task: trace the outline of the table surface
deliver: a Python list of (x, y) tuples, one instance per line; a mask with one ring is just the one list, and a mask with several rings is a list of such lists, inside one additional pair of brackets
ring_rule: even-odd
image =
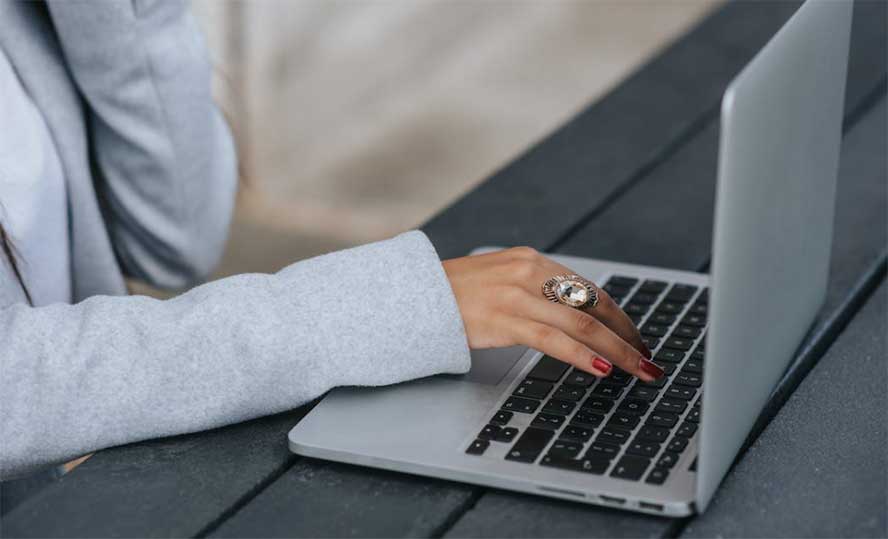
[[(706, 513), (692, 518), (670, 519), (298, 457), (287, 451), (285, 434), (312, 406), (212, 431), (145, 442), (103, 451), (4, 518), (2, 533), (8, 536), (298, 536), (302, 537), (377, 536), (512, 536), (531, 537), (886, 536), (886, 284), (886, 3), (857, 1), (852, 36), (830, 285), (822, 312)], [(705, 272), (710, 255), (720, 98), (727, 84), (798, 7), (794, 2), (735, 2), (714, 13), (598, 101), (422, 227), (444, 258), (462, 255), (479, 245), (531, 245), (539, 250)], [(563, 205), (563, 192), (577, 192), (570, 205)]]

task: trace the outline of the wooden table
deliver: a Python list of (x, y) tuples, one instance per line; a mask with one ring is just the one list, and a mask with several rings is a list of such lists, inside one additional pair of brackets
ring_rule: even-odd
[[(288, 452), (284, 435), (311, 407), (199, 434), (163, 439), (102, 451), (52, 487), (12, 511), (2, 524), (5, 536), (431, 536), (613, 537), (784, 536), (886, 536), (886, 341), (886, 5), (882, 2), (857, 2), (853, 27), (830, 290), (820, 318), (761, 418), (745, 450), (704, 515), (686, 519), (668, 519), (297, 457)], [(705, 272), (710, 255), (720, 98), (727, 84), (796, 9), (797, 3), (769, 3), (733, 3), (716, 12), (600, 100), (423, 226), (443, 258), (461, 255), (480, 245), (531, 245), (541, 250)], [(568, 206), (561, 201), (564, 190), (576, 192)]]

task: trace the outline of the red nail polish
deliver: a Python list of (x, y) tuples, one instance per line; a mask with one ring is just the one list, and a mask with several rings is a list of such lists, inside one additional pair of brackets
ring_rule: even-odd
[(597, 370), (601, 372), (605, 375), (609, 375), (612, 368), (611, 364), (603, 359), (598, 357), (595, 357), (592, 362), (593, 367)]
[(639, 369), (646, 374), (653, 377), (654, 379), (658, 379), (664, 375), (664, 371), (656, 364), (646, 359), (639, 359)]

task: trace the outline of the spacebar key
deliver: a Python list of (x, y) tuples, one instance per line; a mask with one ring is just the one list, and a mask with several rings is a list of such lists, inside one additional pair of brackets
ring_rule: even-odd
[(543, 355), (540, 359), (527, 375), (528, 378), (550, 382), (557, 382), (569, 367), (569, 365), (552, 357)]
[(523, 434), (507, 454), (505, 458), (508, 460), (530, 463), (534, 462), (537, 457), (543, 450), (554, 434), (551, 430), (534, 428), (527, 428)]

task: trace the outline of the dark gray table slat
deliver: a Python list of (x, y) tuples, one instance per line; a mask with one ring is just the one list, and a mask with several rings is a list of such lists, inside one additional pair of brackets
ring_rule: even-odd
[(886, 303), (888, 288), (884, 283), (854, 318), (823, 359), (812, 371), (729, 476), (706, 513), (691, 521), (681, 537), (885, 537), (888, 500), (885, 491), (888, 406), (885, 379), (886, 367)]
[[(825, 320), (844, 306), (845, 300), (871, 268), (885, 258), (886, 235), (884, 227), (874, 227), (872, 223), (884, 223), (886, 214), (886, 140), (885, 129), (886, 103), (882, 101), (848, 131), (843, 141), (836, 219), (835, 242), (828, 296), (814, 335), (830, 338), (822, 332)], [(450, 530), (447, 537), (562, 537), (593, 536), (597, 537), (632, 536), (668, 537), (681, 528), (681, 521), (643, 517), (628, 527), (616, 510), (592, 507), (585, 509), (575, 503), (547, 500), (544, 520), (539, 519), (538, 501), (532, 497), (501, 491), (488, 491)], [(680, 182), (686, 167), (680, 163), (684, 158), (681, 152), (655, 174), (673, 172), (672, 185), (681, 186), (680, 192), (697, 190), (697, 184)], [(578, 254), (596, 253), (609, 241), (596, 227), (582, 231), (576, 244), (589, 251)], [(691, 251), (685, 267), (691, 268), (709, 256), (708, 243), (695, 252)], [(647, 189), (653, 185), (647, 181), (625, 197), (629, 201), (636, 197), (649, 198), (654, 194)], [(683, 225), (687, 230), (692, 220), (684, 219), (665, 228)], [(695, 198), (687, 196), (683, 208)], [(649, 253), (652, 258), (662, 251), (657, 250)], [(688, 215), (706, 213), (701, 209)], [(711, 213), (711, 197), (708, 203)]]
[(366, 471), (358, 467), (301, 458), (292, 469), (260, 494), (261, 503), (251, 503), (247, 515), (239, 514), (211, 534), (215, 537), (247, 537), (260, 535), (264, 537), (425, 537), (435, 535), (446, 522), (442, 509), (449, 510), (471, 504), (474, 490), (472, 486), (382, 471), (372, 474), (372, 481), (367, 481)]
[(101, 453), (101, 459), (93, 457), (55, 485), (13, 510), (2, 522), (2, 536), (9, 537), (171, 537), (193, 536), (237, 506), (280, 474), (295, 457), (287, 449), (281, 436), (308, 411), (299, 410), (207, 432), (174, 437), (120, 447)]
[[(734, 2), (717, 12), (627, 79), (620, 86), (423, 226), (443, 258), (459, 256), (480, 245), (528, 245), (549, 250), (556, 241), (572, 232), (577, 223), (592, 217), (646, 172), (668, 158), (680, 146), (715, 117), (724, 87), (797, 8), (799, 2), (748, 3)], [(570, 193), (571, 204), (564, 204), (564, 192)]]

